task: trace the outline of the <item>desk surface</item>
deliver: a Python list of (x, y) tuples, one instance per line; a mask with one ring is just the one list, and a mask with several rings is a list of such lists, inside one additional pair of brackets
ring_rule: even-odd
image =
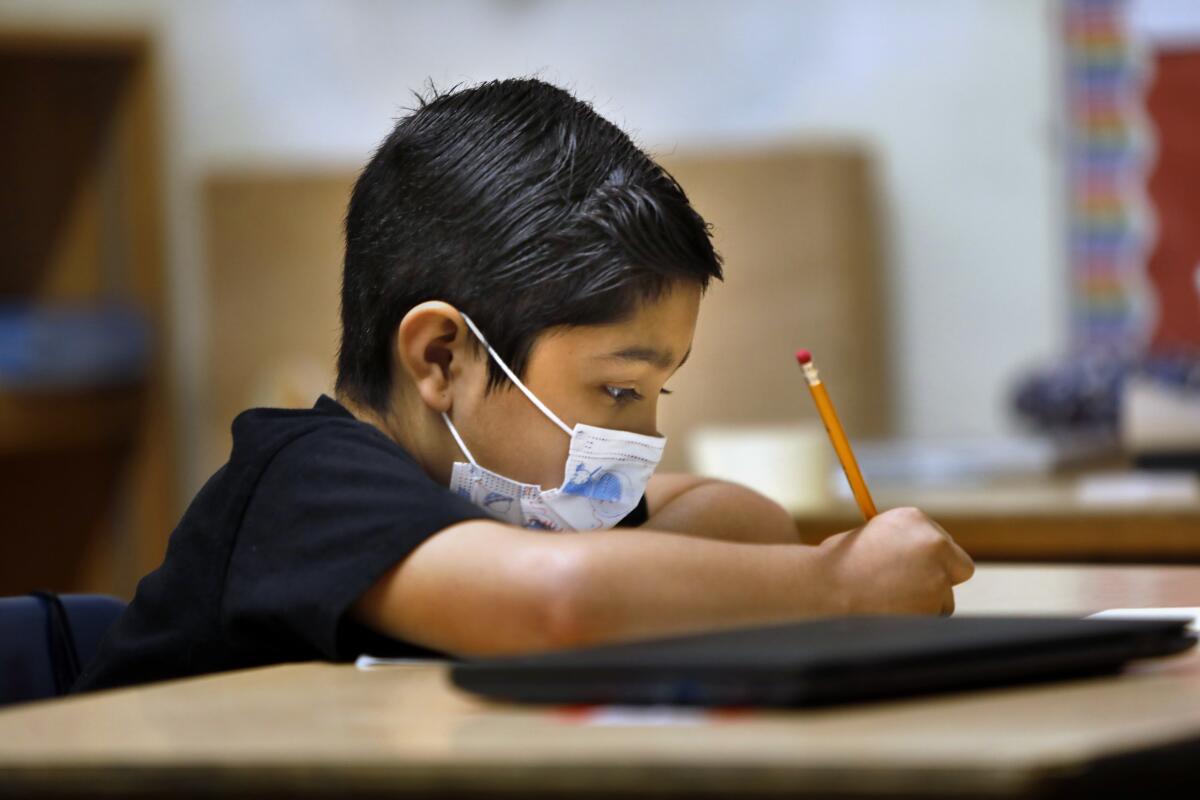
[[(642, 792), (744, 796), (762, 794), (865, 796), (1020, 796), (1061, 788), (1057, 781), (1082, 780), (1084, 787), (1120, 787), (1120, 780), (1170, 776), (1163, 766), (1192, 764), (1200, 749), (1200, 654), (1193, 653), (1138, 667), (1125, 676), (820, 710), (607, 716), (578, 709), (540, 709), (485, 703), (450, 688), (441, 665), (404, 666), (363, 673), (345, 665), (311, 664), (279, 666), (35, 704), (0, 712), (0, 796), (127, 791), (134, 794), (187, 791), (203, 794), (271, 790), (284, 794), (471, 792), (528, 797), (541, 794)], [(1200, 605), (1200, 567), (985, 567), (958, 593), (961, 611), (1083, 613), (1111, 606)], [(1154, 773), (1137, 774), (1149, 762)]]
[[(1105, 502), (1082, 498), (1078, 476), (998, 481), (976, 486), (932, 488), (928, 487), (883, 487), (872, 493), (879, 509), (915, 505), (930, 514), (976, 559), (991, 561), (1041, 562), (1200, 563), (1200, 499), (1154, 499)], [(802, 539), (812, 544), (833, 533), (863, 524), (860, 512), (851, 502), (847, 501), (793, 514)]]

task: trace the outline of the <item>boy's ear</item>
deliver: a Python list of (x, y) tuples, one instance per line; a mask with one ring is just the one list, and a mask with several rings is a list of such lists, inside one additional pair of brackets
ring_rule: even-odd
[(450, 304), (440, 301), (428, 301), (411, 308), (399, 323), (395, 336), (393, 355), (397, 377), (406, 377), (413, 385), (426, 405), (436, 412), (448, 411), (452, 404), (454, 387), (462, 376), (464, 368), (475, 354), (469, 343), (470, 332), (463, 321), (460, 313)]

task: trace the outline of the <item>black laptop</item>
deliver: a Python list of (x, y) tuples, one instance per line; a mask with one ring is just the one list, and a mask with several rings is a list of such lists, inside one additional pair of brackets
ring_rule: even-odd
[(1185, 620), (1137, 620), (1040, 617), (983, 617), (870, 616), (833, 618), (765, 627), (746, 628), (528, 656), (481, 659), (457, 663), (451, 670), (452, 683), (465, 690), (494, 699), (540, 703), (669, 704), (710, 706), (808, 706), (1116, 673), (1132, 660), (1182, 652), (1196, 644)]

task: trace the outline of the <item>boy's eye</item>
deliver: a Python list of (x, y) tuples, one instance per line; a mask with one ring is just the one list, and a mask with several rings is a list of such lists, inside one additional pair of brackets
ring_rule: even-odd
[(619, 404), (643, 399), (642, 395), (633, 388), (612, 386), (605, 386), (604, 389), (609, 396)]
[[(604, 390), (611, 398), (620, 404), (631, 401), (636, 401), (644, 399), (642, 395), (635, 389), (627, 387), (605, 386)], [(660, 390), (660, 394), (667, 395), (673, 393), (668, 389), (664, 388)]]

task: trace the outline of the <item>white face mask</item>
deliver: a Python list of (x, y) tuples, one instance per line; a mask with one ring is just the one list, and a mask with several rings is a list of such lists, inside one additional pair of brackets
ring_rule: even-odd
[(470, 463), (454, 462), (449, 488), (502, 521), (529, 528), (578, 531), (611, 528), (637, 506), (660, 459), (666, 442), (665, 438), (578, 424), (573, 429), (567, 426), (524, 385), (491, 347), (473, 322), (463, 313), (464, 321), (511, 381), (530, 401), (571, 438), (563, 482), (559, 488), (544, 491), (540, 485), (520, 483), (479, 466), (446, 413), (442, 417), (462, 452)]

